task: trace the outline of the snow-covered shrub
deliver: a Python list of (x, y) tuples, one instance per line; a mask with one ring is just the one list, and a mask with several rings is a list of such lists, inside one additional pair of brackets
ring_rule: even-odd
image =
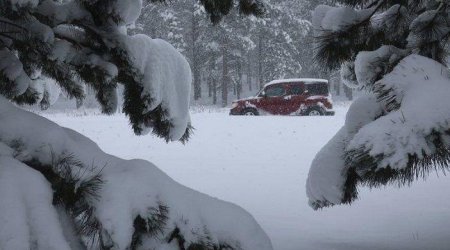
[(420, 177), (426, 177), (430, 170), (447, 170), (450, 163), (450, 111), (450, 74), (444, 57), (448, 54), (450, 31), (450, 4), (446, 1), (415, 1), (393, 2), (380, 0), (370, 1), (361, 1), (343, 0), (344, 7), (318, 6), (315, 11), (313, 23), (316, 31), (316, 60), (326, 67), (333, 69), (341, 66), (341, 76), (347, 84), (367, 90), (367, 95), (354, 102), (348, 112), (345, 125), (338, 133), (317, 155), (311, 167), (307, 183), (307, 192), (310, 204), (314, 209), (343, 203), (350, 203), (358, 197), (357, 186), (364, 185), (375, 187), (391, 183), (408, 184)]
[[(117, 110), (117, 85), (123, 84), (124, 113), (129, 117), (134, 132), (139, 135), (150, 131), (168, 141), (188, 139), (191, 128), (188, 109), (191, 72), (188, 62), (168, 43), (142, 35), (127, 36), (127, 29), (140, 16), (142, 0), (72, 0), (64, 1), (42, 0), (7, 0), (0, 3), (0, 249), (217, 249), (272, 249), (270, 241), (253, 217), (239, 207), (194, 191), (175, 182), (151, 163), (140, 160), (125, 160), (103, 153), (94, 142), (72, 130), (61, 127), (42, 117), (19, 108), (15, 104), (40, 104), (44, 109), (51, 105), (60, 91), (80, 101), (84, 98), (86, 85), (93, 89), (104, 113), (111, 114)], [(216, 21), (234, 5), (220, 6), (220, 0), (200, 1), (209, 7)], [(260, 10), (259, 4), (254, 1), (240, 0), (241, 9), (250, 12)]]

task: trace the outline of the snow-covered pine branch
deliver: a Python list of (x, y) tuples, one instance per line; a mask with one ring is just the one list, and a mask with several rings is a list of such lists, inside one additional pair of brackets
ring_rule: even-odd
[(367, 90), (367, 95), (354, 102), (348, 112), (345, 125), (335, 137), (318, 153), (311, 167), (307, 184), (307, 191), (311, 206), (315, 209), (343, 203), (350, 203), (358, 198), (358, 185), (374, 187), (391, 183), (409, 184), (416, 179), (426, 177), (431, 170), (448, 170), (450, 162), (450, 146), (448, 138), (450, 115), (448, 111), (450, 96), (450, 74), (444, 58), (448, 55), (450, 28), (450, 7), (446, 1), (408, 1), (403, 4), (394, 4), (389, 1), (378, 0), (374, 1), (339, 1), (358, 8), (319, 6), (315, 10), (313, 22), (317, 42), (316, 60), (324, 66), (333, 69), (341, 66), (341, 75), (344, 81), (355, 87)]

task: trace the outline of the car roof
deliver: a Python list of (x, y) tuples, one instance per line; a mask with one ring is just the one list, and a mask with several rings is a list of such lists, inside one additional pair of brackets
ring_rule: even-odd
[(328, 83), (328, 80), (323, 79), (307, 78), (293, 78), (291, 79), (284, 79), (274, 80), (264, 85), (264, 87), (266, 87), (270, 85), (282, 83), (288, 83), (299, 82), (303, 82), (304, 84), (321, 83)]

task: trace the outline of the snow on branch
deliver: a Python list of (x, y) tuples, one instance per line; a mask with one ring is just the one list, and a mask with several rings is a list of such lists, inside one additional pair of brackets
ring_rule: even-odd
[[(191, 79), (190, 68), (184, 57), (173, 48), (170, 44), (144, 36), (130, 36), (126, 34), (128, 26), (133, 24), (139, 16), (142, 6), (142, 0), (81, 1), (75, 0), (62, 3), (50, 0), (40, 1), (10, 1), (2, 2), (5, 7), (0, 13), (0, 49), (4, 55), (0, 61), (0, 77), (6, 84), (1, 94), (20, 104), (29, 104), (40, 103), (42, 108), (47, 108), (53, 91), (43, 91), (42, 82), (38, 79), (54, 79), (67, 96), (76, 98), (79, 103), (85, 98), (85, 85), (89, 85), (95, 90), (97, 99), (104, 113), (109, 114), (116, 112), (118, 101), (116, 90), (118, 83), (125, 84), (125, 98), (124, 112), (129, 116), (134, 132), (140, 135), (150, 131), (169, 141), (176, 140), (187, 141), (192, 130), (188, 111)], [(24, 11), (24, 15), (13, 15), (20, 11)]]
[(450, 104), (450, 73), (447, 67), (431, 59), (417, 55), (410, 55), (401, 60), (390, 73), (374, 83), (375, 89), (384, 89), (398, 104), (397, 108), (391, 110), (384, 108), (387, 106), (375, 95), (365, 97), (354, 102), (348, 112), (344, 128), (318, 154), (311, 167), (307, 187), (310, 203), (314, 208), (351, 202), (357, 198), (357, 185), (365, 185), (372, 187), (393, 183), (401, 185), (408, 184), (417, 178), (425, 178), (431, 170), (448, 170), (450, 163), (450, 112), (448, 108)]
[[(152, 128), (154, 123), (167, 124), (167, 128), (160, 128), (168, 131), (163, 133), (159, 131), (154, 132), (162, 135), (168, 140), (178, 140), (183, 137), (190, 122), (189, 111), (189, 101), (191, 82), (192, 77), (188, 62), (178, 51), (165, 41), (157, 39), (153, 39), (144, 35), (137, 35), (130, 37), (124, 36), (121, 45), (127, 53), (129, 61), (139, 77), (135, 79), (140, 88), (140, 97), (145, 100), (142, 104), (142, 108), (140, 116), (146, 116), (144, 119), (133, 125), (136, 133), (142, 134), (147, 132), (148, 128)], [(156, 110), (161, 110), (162, 115), (155, 120), (151, 117), (151, 113)], [(134, 105), (128, 106), (129, 105), (126, 101), (124, 108), (125, 110), (132, 109)], [(129, 88), (138, 87), (134, 86), (125, 85), (126, 93), (129, 93)]]

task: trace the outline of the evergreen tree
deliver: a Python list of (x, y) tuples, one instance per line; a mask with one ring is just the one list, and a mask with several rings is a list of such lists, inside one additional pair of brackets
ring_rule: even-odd
[(318, 154), (312, 164), (308, 177), (307, 190), (311, 206), (315, 208), (353, 202), (358, 196), (358, 186), (363, 185), (374, 187), (394, 183), (401, 185), (408, 184), (418, 178), (424, 178), (433, 170), (448, 171), (450, 156), (450, 145), (448, 140), (450, 115), (449, 110), (450, 76), (446, 62), (449, 50), (450, 22), (450, 6), (448, 1), (436, 0), (415, 1), (409, 0), (396, 1), (376, 0), (365, 1), (341, 0), (339, 7), (319, 6), (315, 9), (313, 20), (316, 36), (315, 60), (328, 69), (341, 68), (341, 77), (347, 85), (365, 90), (367, 94), (354, 102), (348, 112), (345, 125), (338, 133)]
[[(222, 107), (226, 107), (229, 103), (228, 95), (233, 92), (238, 97), (242, 91), (243, 69), (242, 65), (246, 55), (255, 47), (253, 42), (250, 38), (249, 32), (251, 24), (251, 19), (239, 17), (237, 11), (232, 11), (221, 23), (212, 28), (210, 33), (213, 44), (207, 48), (217, 50), (219, 57), (217, 58), (219, 63), (218, 68), (221, 73), (220, 81), (221, 87), (221, 101)], [(210, 51), (214, 56), (215, 52)]]
[(258, 71), (260, 87), (264, 84), (275, 79), (290, 78), (296, 78), (301, 77), (302, 65), (307, 66), (308, 57), (301, 54), (301, 48), (309, 48), (306, 36), (311, 27), (311, 23), (302, 17), (302, 14), (298, 11), (303, 9), (302, 2), (289, 0), (281, 2), (272, 0), (265, 3), (266, 10), (265, 15), (261, 18), (255, 19), (255, 30), (254, 39), (257, 46), (256, 53)]
[[(125, 160), (103, 153), (94, 142), (72, 130), (58, 126), (45, 118), (22, 109), (16, 105), (38, 103), (45, 109), (53, 102), (52, 95), (57, 85), (69, 96), (81, 101), (85, 96), (85, 85), (92, 87), (104, 113), (111, 114), (117, 109), (117, 86), (123, 84), (124, 112), (128, 117), (134, 132), (139, 135), (150, 131), (168, 141), (178, 140), (185, 142), (189, 137), (191, 128), (188, 110), (191, 76), (189, 65), (183, 56), (167, 42), (142, 35), (128, 35), (127, 30), (140, 15), (142, 4), (141, 0), (71, 0), (67, 1), (39, 0), (0, 0), (0, 249), (229, 249), (272, 249), (270, 241), (264, 232), (249, 214), (235, 205), (220, 201), (182, 186), (168, 177), (151, 163), (139, 160)], [(236, 0), (201, 0), (212, 22), (217, 22), (230, 11)], [(238, 7), (245, 14), (258, 14), (263, 10), (258, 1), (251, 0), (239, 0)]]

